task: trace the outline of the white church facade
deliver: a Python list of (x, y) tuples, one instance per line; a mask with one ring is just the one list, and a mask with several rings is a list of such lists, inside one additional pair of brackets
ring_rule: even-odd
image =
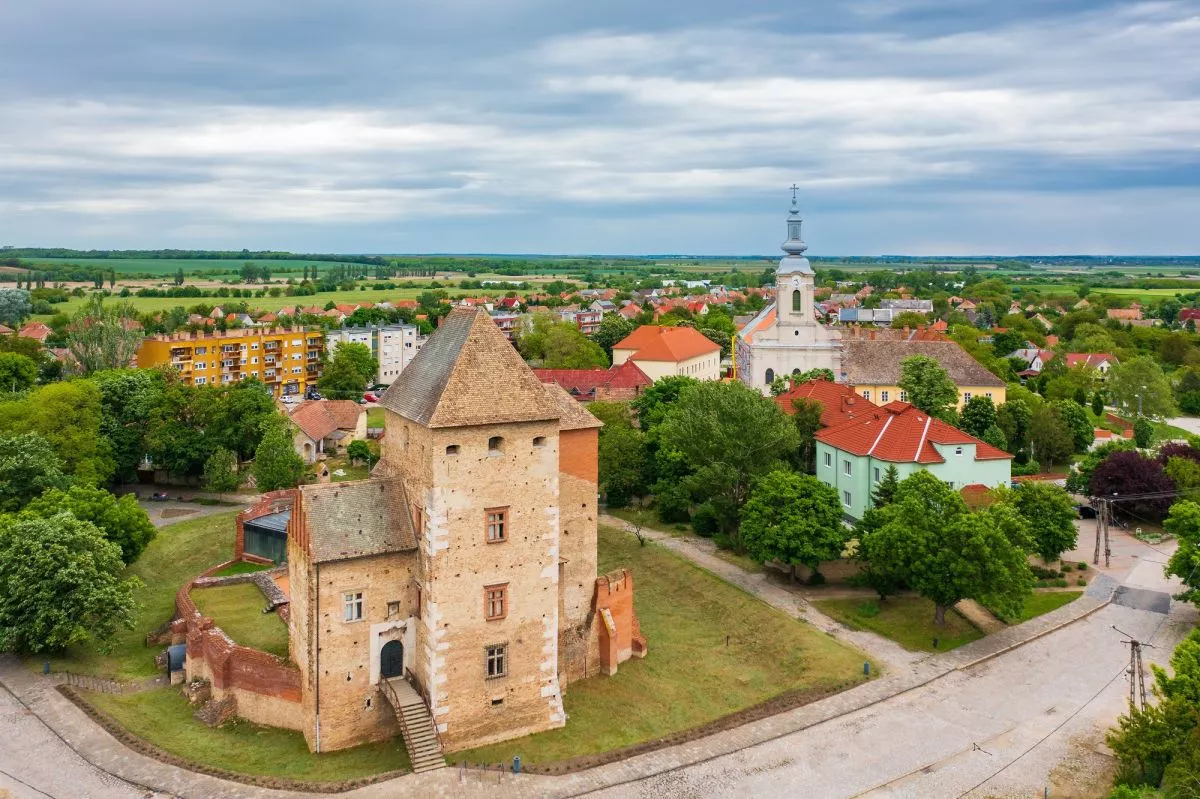
[(766, 307), (739, 331), (736, 343), (736, 365), (738, 377), (747, 385), (766, 393), (775, 377), (797, 374), (820, 368), (830, 369), (836, 377), (842, 373), (840, 331), (818, 323), (814, 305), (815, 274), (804, 253), (807, 249), (801, 234), (801, 221), (793, 188), (793, 199), (787, 222), (788, 238), (781, 246), (785, 256), (781, 259), (776, 275), (776, 301)]

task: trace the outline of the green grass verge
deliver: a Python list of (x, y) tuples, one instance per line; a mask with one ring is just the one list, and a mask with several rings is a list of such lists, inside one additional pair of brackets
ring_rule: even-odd
[[(920, 597), (891, 597), (883, 602), (872, 599), (839, 599), (817, 600), (812, 603), (824, 613), (852, 627), (869, 630), (892, 640), (913, 651), (946, 651), (981, 638), (983, 633), (955, 610), (947, 611), (945, 627), (939, 627), (934, 624), (934, 605), (930, 600)], [(932, 644), (935, 637), (939, 640), (936, 650)]]
[(370, 428), (381, 428), (385, 427), (385, 412), (383, 408), (379, 407), (374, 407), (367, 410), (367, 426)]
[(543, 764), (629, 746), (702, 725), (784, 693), (797, 691), (828, 692), (861, 682), (863, 655), (806, 624), (792, 619), (655, 544), (640, 547), (634, 537), (617, 529), (600, 527), (600, 572), (623, 566), (632, 568), (635, 581), (635, 605), (650, 651), (645, 659), (626, 661), (614, 677), (596, 677), (570, 685), (565, 694), (567, 727), (457, 754), (451, 759), (473, 763), (508, 763), (518, 753), (526, 763)]
[(253, 583), (239, 583), (230, 585), (192, 590), (191, 596), (201, 613), (213, 618), (214, 622), (236, 643), (284, 658), (288, 657), (288, 629), (276, 613), (262, 613), (266, 601), (260, 589)]
[(409, 759), (400, 738), (329, 753), (311, 754), (300, 732), (262, 726), (234, 718), (218, 728), (209, 728), (192, 717), (194, 709), (175, 686), (131, 694), (86, 694), (87, 701), (111, 716), (130, 732), (172, 754), (190, 761), (245, 774), (313, 781), (338, 781), (354, 779), (389, 771), (410, 769)]
[(1083, 590), (1073, 590), (1069, 591), (1037, 592), (1026, 598), (1022, 611), (1018, 616), (1011, 618), (999, 614), (995, 614), (1008, 624), (1018, 624), (1057, 609), (1071, 602), (1083, 595)]
[(128, 567), (127, 572), (140, 578), (145, 585), (134, 593), (140, 607), (135, 628), (116, 634), (108, 643), (109, 651), (103, 654), (96, 645), (72, 647), (57, 656), (27, 658), (30, 665), (39, 669), (43, 661), (50, 660), (53, 669), (127, 680), (156, 675), (154, 656), (162, 649), (145, 647), (145, 636), (170, 620), (174, 613), (175, 593), (183, 583), (207, 569), (232, 558), (235, 512), (230, 512), (174, 523), (158, 529), (156, 538), (150, 543), (137, 562)]
[(1186, 430), (1163, 422), (1153, 422), (1153, 430), (1151, 442), (1152, 445), (1171, 440), (1189, 440), (1193, 434)]
[(243, 574), (254, 573), (267, 570), (274, 568), (275, 564), (264, 564), (252, 563), (244, 561), (238, 561), (212, 574), (212, 576), (217, 577), (233, 576)]

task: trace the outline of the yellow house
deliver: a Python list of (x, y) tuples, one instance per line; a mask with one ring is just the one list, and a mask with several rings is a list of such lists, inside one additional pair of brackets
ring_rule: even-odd
[(140, 368), (171, 366), (177, 370), (185, 383), (198, 386), (228, 384), (256, 377), (266, 384), (275, 396), (302, 395), (321, 375), (321, 355), (324, 349), (324, 334), (321, 330), (285, 329), (257, 330), (242, 329), (223, 332), (179, 333), (149, 337), (142, 342), (136, 359)]
[(860, 396), (880, 406), (893, 401), (909, 401), (897, 384), (900, 378), (902, 361), (909, 356), (922, 355), (934, 358), (943, 368), (959, 390), (958, 409), (974, 396), (987, 396), (998, 406), (1006, 401), (1006, 384), (976, 361), (956, 343), (949, 341), (920, 341), (865, 340), (861, 341), (844, 341), (843, 346), (840, 382), (850, 385)]
[(670, 376), (688, 376), (701, 380), (720, 380), (721, 347), (694, 329), (687, 327), (665, 327), (646, 325), (636, 329), (627, 337), (613, 346), (612, 361), (615, 367), (632, 360), (650, 379), (655, 381)]

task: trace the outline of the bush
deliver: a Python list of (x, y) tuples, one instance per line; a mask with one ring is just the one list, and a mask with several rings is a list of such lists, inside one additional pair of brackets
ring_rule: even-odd
[(810, 586), (820, 586), (826, 584), (826, 578), (820, 571), (814, 571), (808, 579), (806, 583)]
[(1051, 581), (1051, 584), (1055, 587), (1064, 588), (1068, 587), (1069, 584), (1067, 580), (1062, 578)]
[(1085, 586), (1087, 585), (1087, 581), (1085, 578), (1081, 577), (1077, 579), (1076, 584), (1079, 586)]
[(1011, 471), (1012, 476), (1019, 476), (1032, 475), (1041, 473), (1041, 465), (1035, 460), (1030, 459), (1023, 464), (1014, 464)]
[(1077, 565), (1077, 570), (1082, 571), (1086, 571), (1088, 568), (1088, 564), (1085, 562), (1079, 562)]
[(699, 535), (707, 537), (711, 537), (718, 532), (719, 528), (718, 516), (710, 503), (704, 503), (696, 508), (692, 513), (691, 518), (692, 529)]

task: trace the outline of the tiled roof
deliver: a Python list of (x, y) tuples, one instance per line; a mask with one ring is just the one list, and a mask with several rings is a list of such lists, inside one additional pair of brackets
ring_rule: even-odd
[(379, 399), (382, 406), (410, 420), (428, 427), (450, 427), (558, 419), (561, 415), (557, 405), (542, 388), (541, 383), (483, 309), (456, 308), (449, 313), (410, 363)]
[(1067, 353), (1065, 357), (1068, 368), (1078, 365), (1084, 365), (1092, 367), (1097, 367), (1103, 363), (1107, 362), (1116, 363), (1120, 363), (1113, 355), (1106, 353)]
[(820, 401), (822, 407), (820, 422), (823, 427), (835, 427), (878, 408), (874, 404), (855, 393), (851, 387), (826, 380), (816, 379), (799, 384), (775, 398), (776, 402), (786, 414), (794, 414), (793, 400), (804, 398)]
[(306, 400), (298, 405), (290, 414), (291, 419), (310, 439), (319, 440), (331, 436), (339, 429), (352, 430), (357, 427), (359, 416), (366, 411), (356, 402), (349, 400)]
[(902, 359), (916, 355), (923, 355), (936, 359), (957, 386), (1004, 387), (1005, 383), (981, 365), (956, 343), (939, 341), (858, 341), (844, 342), (842, 359), (843, 381), (852, 385), (895, 385), (900, 380)]
[(702, 355), (720, 351), (720, 345), (716, 344), (693, 328), (687, 327), (660, 327), (648, 325), (638, 328), (624, 340), (614, 345), (614, 349), (635, 350), (631, 358), (635, 360), (677, 362), (688, 360)]
[(53, 332), (51, 328), (41, 321), (34, 321), (27, 324), (21, 328), (18, 334), (21, 337), (37, 339), (44, 342)]
[(741, 331), (741, 335), (744, 341), (748, 343), (753, 343), (755, 334), (768, 329), (775, 324), (777, 317), (776, 306), (773, 304), (765, 308), (748, 323)]
[(548, 395), (557, 405), (561, 413), (560, 424), (560, 430), (576, 430), (602, 427), (603, 423), (592, 414), (566, 390), (556, 383), (543, 383), (544, 388)]
[(396, 478), (378, 478), (369, 480), (302, 486), (305, 517), (309, 528), (313, 562), (319, 563), (414, 549), (417, 545), (402, 481)]
[(339, 429), (350, 430), (355, 429), (361, 416), (366, 413), (366, 409), (353, 400), (324, 400), (325, 405), (332, 416)]
[(533, 369), (534, 374), (544, 383), (554, 383), (577, 395), (594, 396), (597, 388), (601, 386), (608, 388), (639, 388), (648, 386), (653, 383), (636, 364), (630, 360), (621, 365), (603, 369)]
[(1011, 455), (965, 433), (909, 404), (897, 401), (838, 426), (821, 430), (815, 435), (818, 440), (836, 448), (860, 456), (870, 456), (880, 460), (901, 463), (939, 463), (945, 461), (933, 445), (973, 444), (976, 448), (975, 460), (1010, 459)]

